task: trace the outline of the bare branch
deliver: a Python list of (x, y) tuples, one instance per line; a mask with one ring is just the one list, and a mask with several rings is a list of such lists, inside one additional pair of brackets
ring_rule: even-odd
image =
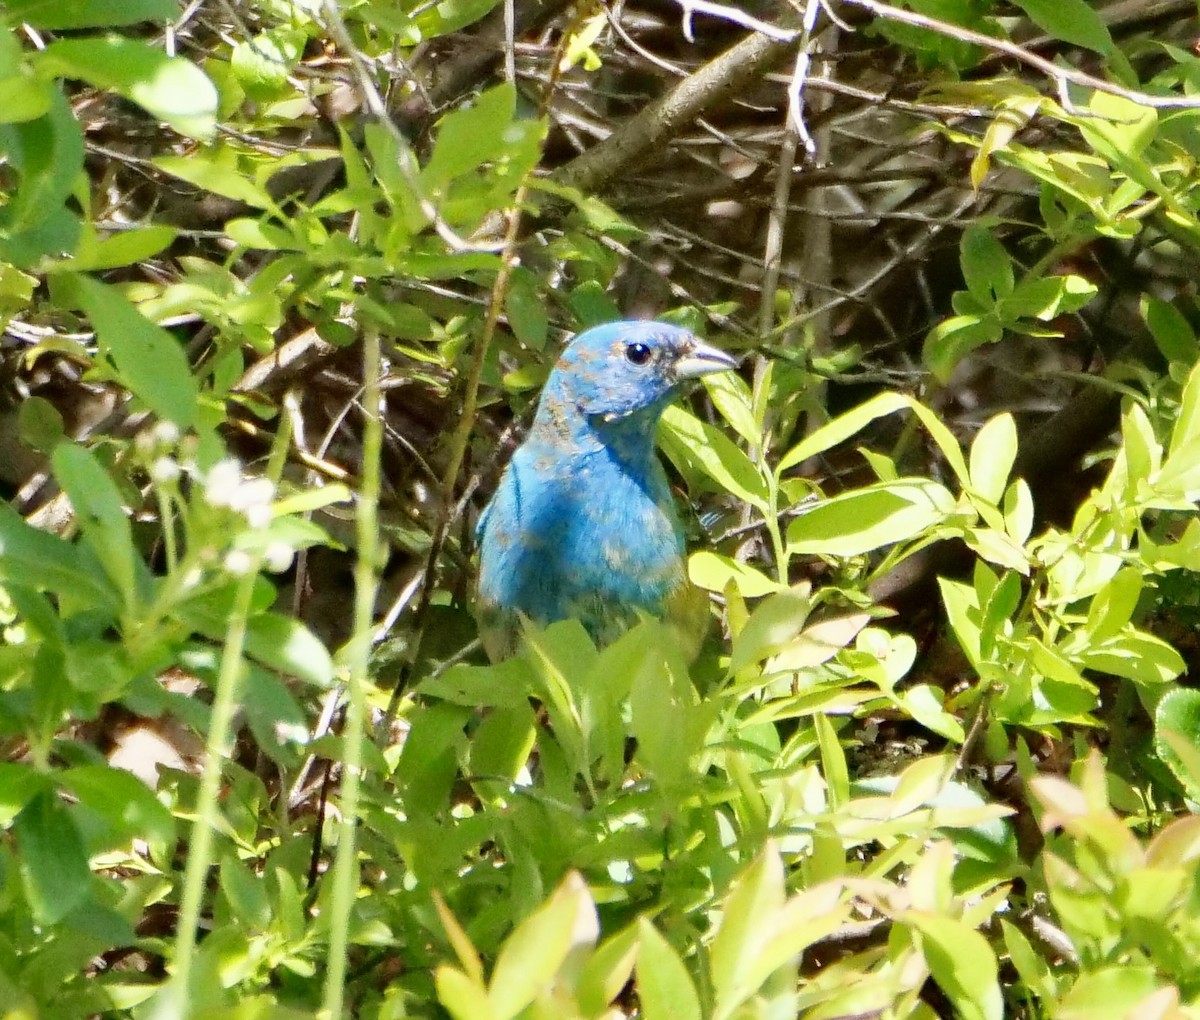
[(596, 191), (655, 147), (663, 145), (697, 116), (734, 93), (780, 61), (792, 47), (792, 43), (756, 32), (699, 69), (618, 129), (605, 141), (596, 145), (556, 173), (559, 183), (586, 191)]
[[(1062, 66), (1033, 52), (1026, 47), (911, 11), (899, 8), (874, 0), (843, 0), (841, 2), (868, 10), (880, 18), (930, 30), (957, 40), (1008, 55), (1041, 71), (1054, 82), (1060, 97), (1066, 96), (1066, 84), (1071, 83), (1124, 98), (1138, 105), (1157, 109), (1200, 108), (1200, 97), (1154, 95), (1143, 91), (1127, 88), (1072, 68)], [(1071, 109), (1067, 102), (1063, 108)]]
[(677, 0), (683, 11), (683, 33), (688, 42), (694, 42), (692, 23), (694, 14), (699, 13), (722, 19), (780, 41), (792, 41), (799, 33), (795, 30), (789, 29), (760, 20), (739, 9), (705, 0)]

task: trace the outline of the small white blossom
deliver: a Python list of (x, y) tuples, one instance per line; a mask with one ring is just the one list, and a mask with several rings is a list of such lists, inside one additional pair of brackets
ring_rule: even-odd
[(235, 575), (243, 575), (249, 572), (253, 566), (253, 560), (250, 554), (242, 550), (232, 550), (225, 556), (224, 563), (226, 570)]
[(272, 509), (269, 503), (256, 503), (245, 508), (244, 514), (248, 523), (254, 528), (262, 528), (269, 524), (272, 519), (273, 515)]
[(150, 474), (152, 481), (158, 484), (168, 484), (176, 481), (180, 477), (181, 471), (179, 464), (172, 458), (167, 456), (160, 456), (150, 465)]
[(273, 573), (282, 573), (290, 567), (294, 556), (294, 550), (287, 543), (280, 541), (272, 541), (266, 546), (263, 555), (265, 569)]
[(180, 430), (174, 422), (168, 420), (164, 420), (156, 423), (152, 431), (154, 439), (161, 445), (173, 447), (180, 441)]
[(226, 459), (218, 462), (208, 471), (204, 480), (206, 501), (213, 506), (229, 506), (242, 481), (240, 464), (235, 459)]
[(233, 510), (245, 513), (256, 507), (269, 507), (275, 493), (275, 485), (267, 478), (254, 478), (243, 481), (232, 494), (228, 504)]

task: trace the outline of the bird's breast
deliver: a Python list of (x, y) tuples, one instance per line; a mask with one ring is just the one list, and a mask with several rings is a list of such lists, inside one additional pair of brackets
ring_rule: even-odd
[(541, 624), (572, 616), (594, 623), (618, 615), (628, 624), (636, 609), (660, 614), (668, 594), (679, 586), (684, 576), (684, 541), (663, 470), (652, 454), (634, 467), (601, 450), (570, 457), (534, 447), (518, 450), (489, 509), (482, 541), (480, 595), (486, 602), (523, 612)]

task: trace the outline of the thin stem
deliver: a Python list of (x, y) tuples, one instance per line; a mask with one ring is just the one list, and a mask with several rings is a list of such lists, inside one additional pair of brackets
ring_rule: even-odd
[[(174, 955), (174, 970), (155, 1020), (184, 1020), (190, 1012), (189, 984), (208, 872), (212, 862), (213, 836), (218, 822), (222, 767), (233, 743), (233, 718), (238, 705), (248, 621), (252, 609), (255, 584), (262, 565), (262, 552), (253, 552), (248, 570), (239, 579), (227, 628), (211, 714), (194, 821), (188, 847)], [(279, 479), (292, 434), (285, 416), (278, 432), (268, 467), (268, 477)]]
[[(410, 667), (418, 662), (424, 630), (424, 621), (430, 607), (434, 589), (436, 569), (453, 515), (455, 504), (454, 495), (475, 422), (484, 365), (503, 313), (505, 298), (513, 270), (519, 263), (517, 248), (522, 223), (523, 209), (530, 190), (529, 175), (514, 192), (501, 251), (501, 262), (494, 281), (482, 331), (474, 347), (463, 390), (463, 402), (458, 425), (449, 440), (447, 462), (440, 484), (441, 508), (432, 533), (421, 594), (413, 615), (415, 638), (406, 662)], [(545, 118), (561, 73), (562, 57), (571, 32), (564, 32), (551, 65), (551, 70), (538, 112), (539, 118)], [(385, 735), (395, 715), (407, 677), (407, 670), (402, 670), (386, 709), (380, 734)]]
[(362, 745), (366, 727), (368, 668), (373, 633), (372, 620), (377, 593), (379, 566), (378, 508), (381, 485), (381, 457), (383, 434), (381, 407), (381, 354), (378, 330), (367, 326), (363, 337), (364, 415), (361, 479), (356, 518), (358, 553), (355, 569), (354, 637), (349, 645), (348, 699), (343, 735), (341, 795), (338, 844), (332, 871), (332, 889), (329, 912), (329, 951), (322, 1014), (328, 1020), (338, 1020), (342, 1013), (350, 922), (358, 885), (356, 831), (360, 793)]
[(1195, 108), (1200, 106), (1200, 97), (1179, 95), (1156, 95), (1123, 86), (1062, 65), (1043, 57), (1020, 45), (912, 11), (874, 0), (841, 0), (842, 3), (866, 9), (880, 18), (930, 30), (951, 38), (1010, 56), (1042, 72), (1054, 82), (1065, 110), (1071, 110), (1071, 104), (1066, 92), (1067, 82), (1124, 98), (1135, 104), (1156, 109)]

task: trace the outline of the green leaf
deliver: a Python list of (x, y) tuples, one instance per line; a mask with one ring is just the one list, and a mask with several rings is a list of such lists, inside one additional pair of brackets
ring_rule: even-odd
[(734, 638), (729, 669), (731, 673), (736, 673), (749, 664), (766, 658), (792, 640), (804, 627), (813, 606), (807, 592), (799, 589), (779, 592), (769, 596), (755, 608), (745, 625)]
[(143, 107), (150, 114), (185, 135), (204, 140), (211, 138), (215, 132), (218, 97), (216, 89), (205, 73), (187, 59), (167, 56), (162, 50), (140, 41), (111, 35), (103, 37), (61, 39), (51, 43), (33, 58), (38, 72), (44, 75), (81, 79), (98, 88), (114, 91)]
[[(1017, 327), (1022, 319), (1036, 319), (1047, 323), (1060, 314), (1067, 294), (1068, 281), (1075, 278), (1067, 276), (1049, 276), (1037, 278), (1026, 278), (1019, 283), (1012, 294), (997, 303), (997, 312), (1002, 322)], [(1081, 296), (1077, 294), (1073, 296), (1077, 301)], [(1093, 286), (1090, 293), (1096, 293)]]
[(11, 22), (27, 23), (42, 29), (56, 30), (112, 27), (134, 24), (145, 21), (172, 21), (180, 15), (176, 0), (49, 0), (5, 0), (6, 13)]
[(155, 225), (117, 232), (106, 238), (99, 238), (90, 230), (85, 232), (78, 249), (67, 265), (74, 271), (95, 271), (131, 265), (144, 261), (161, 252), (173, 242), (178, 232), (174, 227)]
[(16, 815), (40, 792), (52, 793), (53, 789), (51, 776), (35, 771), (31, 765), (7, 762), (0, 762), (0, 826), (7, 829)]
[(135, 582), (138, 556), (133, 544), (132, 528), (119, 489), (93, 454), (82, 446), (63, 442), (53, 451), (52, 460), (55, 476), (69, 497), (85, 541), (90, 545), (111, 581), (123, 597), (128, 608), (132, 608), (136, 600)]
[(64, 438), (65, 430), (64, 419), (56, 407), (47, 398), (33, 395), (21, 401), (18, 410), (18, 434), (23, 445), (42, 453), (49, 453)]
[(640, 943), (638, 927), (631, 925), (605, 940), (591, 955), (581, 971), (576, 989), (578, 1004), (586, 1017), (600, 1017), (619, 994), (630, 978), (638, 955)]
[(486, 715), (475, 732), (471, 743), (470, 756), (470, 771), (481, 779), (501, 779), (505, 789), (517, 780), (520, 770), (526, 766), (534, 746), (537, 733), (533, 711), (526, 701), (508, 709), (494, 710)]
[(1024, 985), (1037, 996), (1046, 1001), (1053, 1001), (1058, 995), (1057, 985), (1045, 959), (1033, 949), (1032, 945), (1020, 930), (1002, 918), (1000, 923), (1008, 956)]
[(1196, 363), (1189, 372), (1182, 391), (1179, 410), (1168, 448), (1168, 463), (1175, 461), (1177, 457), (1187, 451), (1190, 455), (1189, 459), (1195, 459), (1195, 450), (1200, 444), (1200, 363)]
[(414, 716), (400, 756), (397, 772), (409, 811), (415, 810), (431, 816), (445, 807), (457, 773), (458, 748), (463, 742), (463, 725), (468, 716), (467, 709), (445, 704), (433, 704)]
[(168, 860), (175, 849), (175, 820), (171, 813), (157, 798), (154, 792), (131, 772), (105, 765), (87, 765), (68, 769), (60, 775), (62, 786), (76, 796), (77, 802), (74, 811), (87, 840), (89, 852), (94, 854), (129, 847), (135, 839), (145, 840), (159, 859)]
[(846, 412), (820, 427), (782, 457), (776, 471), (779, 477), (791, 468), (840, 444), (879, 418), (911, 406), (910, 400), (899, 393), (885, 392)]
[(549, 320), (544, 301), (537, 287), (537, 278), (530, 272), (519, 267), (514, 272), (508, 291), (505, 296), (505, 310), (509, 325), (519, 341), (532, 349), (540, 351), (544, 348), (548, 337)]
[(940, 523), (954, 512), (955, 500), (951, 493), (938, 483), (923, 478), (902, 478), (892, 482), (882, 483), (836, 496), (819, 504), (791, 522), (787, 534), (789, 549), (795, 555), (857, 556), (888, 545), (909, 540)]
[(922, 353), (923, 360), (940, 382), (946, 382), (957, 365), (970, 352), (985, 345), (997, 342), (1003, 335), (1003, 329), (997, 317), (993, 313), (982, 317), (975, 315), (957, 315), (941, 322), (927, 334)]
[(444, 965), (437, 967), (435, 974), (435, 985), (439, 1003), (457, 1020), (496, 1020), (487, 1001), (486, 990), (476, 981), (458, 969)]
[(1074, 122), (1087, 143), (1114, 168), (1126, 174), (1139, 185), (1150, 192), (1162, 187), (1155, 173), (1143, 158), (1143, 154), (1156, 136), (1159, 123), (1157, 110), (1143, 106), (1126, 97), (1096, 90), (1088, 104), (1091, 115), (1078, 118)]
[(898, 704), (917, 722), (928, 729), (956, 743), (961, 743), (965, 738), (965, 733), (959, 720), (944, 708), (942, 691), (927, 684), (916, 684), (901, 691), (897, 697)]
[(972, 486), (976, 493), (993, 505), (1000, 504), (1017, 454), (1017, 431), (1012, 415), (1005, 413), (987, 421), (976, 436), (969, 453), (969, 468)]
[(1155, 711), (1155, 750), (1160, 759), (1169, 767), (1192, 800), (1200, 802), (1200, 691), (1184, 688), (1168, 692), (1159, 702)]
[(21, 54), (18, 47), (12, 53), (0, 52), (0, 124), (6, 124), (34, 120), (45, 115), (52, 105), (57, 89), (53, 83), (42, 81), (34, 77), (31, 68), (20, 63)]
[(721, 415), (739, 435), (753, 448), (757, 448), (763, 439), (755, 417), (751, 402), (751, 392), (746, 382), (734, 372), (722, 372), (705, 377), (703, 382), (711, 400)]
[(766, 513), (770, 504), (766, 483), (749, 457), (722, 432), (679, 407), (671, 406), (664, 412), (659, 431), (659, 439), (664, 452), (686, 474), (690, 472), (706, 475), (725, 490)]
[(413, 19), (414, 30), (409, 45), (456, 32), (472, 24), (482, 18), (498, 4), (499, 0), (443, 0), (435, 5), (423, 5), (418, 9), (422, 12)]
[[(715, 703), (701, 704), (685, 672), (681, 676), (664, 661), (663, 640), (647, 642), (634, 674), (629, 699), (630, 731), (638, 743), (637, 754), (639, 765), (652, 775), (662, 789), (668, 790), (683, 784), (691, 774), (693, 756), (699, 752)], [(649, 625), (644, 633), (653, 634), (655, 629)]]
[(702, 1020), (703, 1015), (697, 993), (686, 968), (676, 952), (647, 919), (643, 917), (638, 921), (638, 954), (636, 968), (636, 984), (643, 1020)]
[(1085, 667), (1147, 684), (1166, 683), (1180, 675), (1186, 668), (1186, 663), (1176, 649), (1157, 637), (1128, 627), (1123, 633), (1102, 643), (1086, 647), (1078, 656), (1078, 661)]
[[(1055, 1004), (1054, 1016), (1063, 1020), (1126, 1020), (1130, 1018), (1163, 1015), (1163, 1004), (1173, 1005), (1174, 995), (1163, 1000), (1162, 993), (1170, 985), (1164, 986), (1154, 966), (1149, 964), (1137, 965), (1130, 962), (1120, 965), (1102, 967), (1081, 975), (1064, 993), (1060, 1001)], [(1102, 944), (1098, 937), (1093, 944)], [(1093, 925), (1092, 932), (1098, 932)], [(1114, 934), (1112, 941), (1118, 940)]]
[(849, 796), (849, 777), (847, 761), (837, 731), (826, 714), (817, 714), (813, 720), (821, 761), (822, 770), (827, 786), (830, 808), (838, 809), (847, 803)]
[(965, 543), (983, 559), (990, 563), (1028, 575), (1030, 571), (1030, 562), (1025, 550), (1006, 533), (990, 528), (969, 528), (963, 536)]
[(580, 329), (585, 329), (621, 318), (621, 311), (598, 281), (588, 280), (573, 288), (567, 296), (567, 304), (579, 322)]
[(79, 604), (97, 608), (111, 608), (114, 603), (114, 592), (107, 581), (94, 573), (93, 563), (81, 556), (78, 548), (52, 534), (32, 527), (6, 503), (0, 501), (0, 577), (32, 588), (70, 596)]
[(314, 685), (325, 687), (332, 683), (334, 672), (333, 661), (326, 646), (300, 621), (279, 613), (269, 612), (252, 616), (248, 622), (246, 648), (249, 655), (266, 666)]
[(723, 593), (730, 582), (734, 583), (743, 597), (754, 598), (773, 593), (784, 587), (780, 582), (773, 580), (755, 568), (732, 558), (706, 550), (700, 550), (690, 556), (688, 562), (689, 579), (696, 585), (709, 591)]
[(269, 208), (273, 203), (266, 190), (250, 179), (238, 166), (236, 153), (228, 147), (218, 147), (213, 150), (196, 152), (186, 157), (176, 156), (160, 156), (153, 159), (153, 164), (162, 171), (212, 193), (259, 208)]
[(1057, 39), (1107, 55), (1113, 52), (1114, 44), (1107, 27), (1099, 13), (1085, 0), (1014, 0), (1015, 5), (1023, 9), (1033, 22), (1041, 29)]
[(1200, 355), (1200, 346), (1188, 320), (1174, 305), (1156, 298), (1144, 297), (1142, 303), (1143, 316), (1160, 351), (1169, 362), (1180, 362), (1191, 365), (1195, 363)]
[[(13, 237), (44, 223), (71, 195), (83, 167), (83, 141), (80, 128), (65, 98), (56, 90), (44, 115), (20, 123), (0, 125), (0, 147), (12, 169), (19, 175), (20, 185), (0, 209), (0, 238)], [(35, 254), (62, 254), (50, 248)], [(75, 220), (76, 237), (79, 228)], [(75, 245), (72, 239), (68, 249)]]
[(591, 949), (600, 931), (595, 905), (584, 881), (578, 873), (572, 872), (564, 880), (547, 903), (520, 924), (506, 940), (497, 958), (488, 992), (492, 1013), (499, 1020), (515, 1017), (549, 987), (571, 956)]
[[(1140, 404), (1134, 403), (1122, 418), (1121, 427), (1128, 480), (1132, 490), (1157, 475), (1162, 465), (1162, 449), (1148, 416)], [(1167, 471), (1159, 478), (1157, 487), (1166, 488), (1174, 471)], [(1181, 458), (1176, 458), (1173, 465), (1174, 470), (1186, 465)]]
[(15, 819), (13, 825), (27, 897), (36, 919), (40, 924), (55, 924), (88, 899), (92, 879), (82, 836), (56, 793), (44, 791), (36, 794)]
[(777, 849), (769, 842), (735, 883), (724, 904), (719, 929), (711, 947), (711, 974), (718, 1016), (729, 1015), (735, 1007), (758, 988), (748, 987), (747, 974), (755, 970), (762, 944), (773, 931), (775, 919), (784, 905), (784, 870)]
[(986, 309), (1012, 293), (1014, 288), (1014, 276), (1012, 263), (1007, 252), (987, 227), (972, 224), (964, 233), (960, 247), (960, 262), (969, 293), (975, 298), (981, 308)]
[(437, 190), (454, 178), (476, 169), (484, 162), (500, 158), (506, 148), (505, 133), (513, 122), (516, 100), (515, 88), (510, 84), (504, 83), (480, 93), (471, 105), (453, 111), (439, 122), (437, 139), (428, 162), (421, 172), (421, 180), (428, 188)]
[(282, 680), (264, 669), (252, 667), (246, 671), (242, 707), (251, 730), (262, 751), (274, 760), (284, 765), (293, 765), (297, 748), (307, 743), (311, 735), (307, 716)]
[(1086, 628), (1090, 636), (1090, 643), (1100, 644), (1119, 634), (1131, 620), (1144, 587), (1141, 570), (1136, 567), (1128, 567), (1119, 571), (1100, 591), (1092, 601), (1088, 614)]
[(946, 608), (948, 620), (957, 641), (972, 664), (978, 666), (982, 660), (980, 608), (976, 591), (969, 585), (939, 577), (938, 582), (943, 604)]
[(182, 346), (170, 333), (151, 322), (114, 289), (82, 275), (69, 274), (56, 279), (60, 286), (58, 297), (84, 309), (96, 331), (101, 348), (112, 360), (123, 382), (142, 402), (159, 416), (173, 421), (182, 428), (191, 428), (197, 416), (198, 389)]
[(260, 101), (275, 98), (288, 84), (288, 76), (300, 59), (307, 41), (307, 36), (303, 31), (287, 28), (276, 28), (239, 43), (232, 48), (230, 63), (235, 76), (250, 98)]
[(912, 911), (905, 915), (905, 922), (921, 935), (921, 946), (933, 978), (954, 1006), (956, 1015), (965, 1020), (1003, 1020), (1003, 999), (998, 981), (998, 970), (995, 956), (986, 939), (978, 932), (952, 917)]
[(266, 888), (262, 877), (253, 873), (233, 854), (228, 853), (222, 856), (218, 872), (220, 888), (240, 928), (252, 931), (264, 931), (271, 922), (271, 910)]
[(1024, 479), (1018, 478), (1005, 492), (1002, 509), (1006, 533), (1018, 544), (1022, 545), (1027, 542), (1032, 532), (1034, 521), (1034, 507), (1031, 490)]

